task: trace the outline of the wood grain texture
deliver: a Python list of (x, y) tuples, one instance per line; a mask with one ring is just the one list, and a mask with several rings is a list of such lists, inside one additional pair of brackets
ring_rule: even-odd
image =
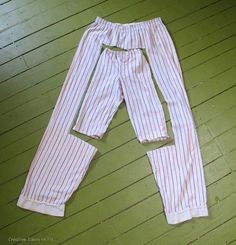
[[(75, 244), (84, 245), (111, 244), (127, 245), (150, 244), (155, 245), (172, 244), (236, 244), (236, 117), (236, 34), (236, 5), (234, 0), (164, 0), (53, 0), (49, 1), (25, 0), (0, 0), (0, 186), (0, 244), (27, 244), (23, 241), (12, 241), (11, 238), (36, 239), (26, 243), (33, 244)], [(99, 149), (82, 183), (66, 205), (66, 213), (64, 218), (43, 215), (18, 208), (16, 202), (25, 180), (31, 162), (48, 122), (63, 83), (76, 47), (86, 27), (94, 20), (97, 15), (111, 21), (124, 23), (146, 20), (160, 16), (168, 28), (175, 43), (182, 67), (185, 84), (198, 132), (206, 178), (209, 212), (209, 217), (194, 219), (174, 226), (167, 224), (158, 187), (155, 182), (146, 154), (148, 150), (163, 146), (163, 142), (144, 145), (138, 143), (123, 102), (103, 138), (99, 141), (74, 132), (80, 138), (94, 145)], [(161, 95), (161, 101), (165, 111), (169, 133), (172, 135), (168, 109)]]

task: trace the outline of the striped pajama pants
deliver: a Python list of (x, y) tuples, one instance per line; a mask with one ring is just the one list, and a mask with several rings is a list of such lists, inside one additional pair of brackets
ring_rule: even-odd
[[(120, 103), (125, 100), (129, 116), (136, 135), (140, 143), (169, 139), (164, 113), (151, 76), (151, 72), (168, 106), (174, 137), (174, 144), (148, 151), (147, 154), (155, 180), (160, 190), (166, 217), (168, 224), (176, 224), (195, 217), (208, 216), (206, 189), (201, 153), (195, 125), (185, 89), (181, 68), (175, 47), (170, 35), (165, 25), (159, 17), (150, 20), (125, 24), (110, 22), (98, 16), (86, 29), (78, 45), (47, 127), (38, 147), (29, 169), (25, 183), (17, 201), (17, 206), (33, 211), (55, 216), (64, 216), (65, 204), (82, 181), (90, 164), (98, 149), (92, 145), (71, 134), (71, 129), (90, 136), (97, 139), (101, 139)], [(102, 52), (103, 44), (124, 49), (123, 51), (115, 51), (107, 48)], [(145, 49), (149, 62), (145, 59), (141, 49)], [(81, 107), (78, 116), (74, 122), (80, 103)], [(90, 84), (89, 83), (94, 67), (96, 68)]]

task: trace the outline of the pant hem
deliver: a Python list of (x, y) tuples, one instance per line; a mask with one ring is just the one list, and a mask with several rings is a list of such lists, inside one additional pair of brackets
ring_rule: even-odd
[(164, 136), (159, 136), (155, 138), (148, 139), (144, 139), (140, 140), (139, 138), (139, 142), (143, 144), (148, 143), (156, 142), (160, 141), (169, 140), (170, 138), (170, 136), (168, 135), (162, 135)]
[(94, 134), (91, 133), (87, 131), (81, 130), (83, 129), (77, 128), (75, 125), (72, 129), (77, 132), (81, 134), (85, 135), (98, 140), (102, 139), (103, 135), (102, 133), (102, 135)]
[(193, 219), (191, 218), (196, 217), (209, 216), (208, 211), (208, 210), (207, 206), (201, 206), (203, 207), (198, 207), (190, 208), (186, 209), (181, 212), (169, 214), (166, 214), (166, 216), (168, 224), (177, 224), (185, 221), (188, 220)]
[(65, 204), (59, 205), (55, 205), (38, 201), (29, 199), (24, 196), (21, 193), (16, 204), (19, 207), (33, 211), (35, 211), (41, 213), (50, 215), (55, 216), (63, 217), (64, 215), (65, 208)]

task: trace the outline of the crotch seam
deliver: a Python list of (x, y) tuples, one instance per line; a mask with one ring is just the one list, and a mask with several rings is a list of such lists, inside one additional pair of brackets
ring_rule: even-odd
[(124, 99), (124, 94), (122, 84), (120, 79), (117, 80), (119, 88), (119, 89), (121, 92), (121, 103)]

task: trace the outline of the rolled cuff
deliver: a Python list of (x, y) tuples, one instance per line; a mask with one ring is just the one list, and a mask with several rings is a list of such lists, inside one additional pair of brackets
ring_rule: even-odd
[(35, 211), (41, 213), (50, 215), (55, 216), (63, 217), (64, 216), (65, 208), (65, 204), (59, 205), (55, 205), (47, 203), (37, 201), (33, 200), (27, 198), (21, 194), (19, 197), (16, 205), (19, 207), (33, 211)]
[(189, 208), (182, 211), (182, 212), (167, 214), (166, 215), (167, 220), (168, 224), (177, 224), (185, 221), (188, 220), (192, 219), (193, 217), (197, 217), (208, 216), (208, 210), (207, 206), (203, 206), (201, 207)]

